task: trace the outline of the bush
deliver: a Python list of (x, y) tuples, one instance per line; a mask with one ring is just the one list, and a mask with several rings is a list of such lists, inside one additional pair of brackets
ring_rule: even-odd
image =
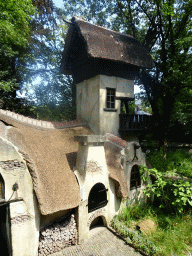
[(149, 240), (146, 235), (130, 228), (129, 228), (122, 222), (118, 219), (118, 216), (116, 216), (112, 221), (111, 226), (123, 237), (124, 237), (126, 242), (135, 246), (137, 248), (149, 254), (147, 255), (154, 255), (156, 252), (156, 247), (153, 242), (149, 241)]
[[(154, 194), (159, 201), (159, 207), (164, 209), (169, 212), (183, 212), (184, 210), (188, 210), (191, 208), (192, 204), (192, 182), (188, 178), (187, 182), (182, 176), (178, 176), (175, 171), (170, 171), (164, 172), (164, 173), (154, 168), (152, 169), (148, 169), (147, 167), (141, 166), (140, 168), (141, 176), (142, 180), (146, 183), (147, 182), (146, 188), (144, 189), (144, 193), (148, 196), (146, 197), (151, 197), (151, 194)], [(149, 183), (150, 179), (149, 177), (150, 176), (143, 175), (147, 172), (150, 175), (155, 175), (157, 179), (153, 184)]]
[(163, 150), (161, 149), (160, 151), (156, 149), (149, 151), (147, 149), (146, 153), (148, 160), (151, 165), (152, 166), (159, 171), (164, 172), (169, 170), (173, 170), (180, 174), (184, 175), (188, 177), (192, 177), (192, 154), (189, 153), (189, 150), (183, 149), (171, 150), (167, 150), (167, 156), (165, 162), (163, 159)]

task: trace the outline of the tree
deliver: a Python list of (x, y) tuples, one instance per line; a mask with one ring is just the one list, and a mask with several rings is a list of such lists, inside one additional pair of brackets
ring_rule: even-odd
[(4, 0), (1, 0), (0, 5), (1, 12), (0, 17), (0, 91), (1, 95), (0, 100), (0, 107), (4, 107), (14, 103), (10, 103), (10, 99), (13, 99), (16, 95), (16, 90), (20, 81), (20, 77), (16, 71), (16, 63), (19, 55), (21, 56), (28, 46), (29, 45), (30, 27), (31, 16), (35, 14), (35, 10), (32, 4), (31, 0), (19, 0), (17, 1), (11, 0), (8, 2)]
[(51, 83), (50, 87), (54, 85), (56, 80), (63, 83), (63, 76), (59, 72), (59, 61), (61, 57), (61, 52), (63, 48), (63, 40), (61, 44), (61, 30), (58, 25), (60, 15), (57, 8), (54, 7), (52, 0), (28, 0), (26, 1), (20, 0), (16, 2), (12, 0), (8, 3), (3, 0), (0, 4), (1, 10), (2, 10), (0, 18), (0, 65), (0, 107), (19, 112), (31, 115), (30, 110), (29, 101), (17, 97), (16, 91), (24, 89), (24, 86), (29, 86), (32, 91), (33, 82), (37, 78), (42, 78), (39, 80), (47, 81), (47, 83)]
[[(192, 39), (191, 29), (192, 21), (192, 1), (177, 1), (173, 0), (165, 1), (147, 1), (137, 0), (135, 1), (124, 1), (123, 4), (117, 4), (117, 9), (116, 9), (121, 17), (125, 17), (128, 22), (128, 30), (143, 43), (143, 44), (151, 53), (155, 62), (154, 79), (150, 79), (149, 75), (143, 72), (143, 77), (141, 79), (145, 86), (150, 88), (146, 88), (147, 94), (153, 110), (158, 126), (160, 145), (163, 145), (167, 137), (170, 127), (171, 122), (173, 122), (176, 105), (178, 106), (178, 98), (182, 95), (187, 95), (191, 87), (191, 74), (192, 68), (191, 61), (192, 59), (190, 50)], [(144, 20), (143, 26), (140, 22), (137, 26), (138, 21), (137, 17), (138, 13)], [(145, 33), (141, 33), (141, 28)], [(153, 84), (155, 88), (151, 88)]]
[(74, 119), (74, 108), (72, 100), (72, 81), (71, 77), (65, 76), (60, 73), (60, 62), (64, 46), (64, 42), (67, 30), (67, 26), (61, 18), (63, 10), (53, 7), (46, 17), (43, 16), (43, 21), (40, 15), (42, 13), (41, 9), (35, 20), (33, 20), (32, 28), (33, 34), (31, 40), (30, 55), (33, 59), (31, 60), (26, 58), (27, 61), (24, 64), (21, 71), (26, 74), (24, 83), (21, 92), (27, 95), (28, 103), (33, 105), (34, 113), (36, 114), (37, 118), (49, 120), (55, 120)]

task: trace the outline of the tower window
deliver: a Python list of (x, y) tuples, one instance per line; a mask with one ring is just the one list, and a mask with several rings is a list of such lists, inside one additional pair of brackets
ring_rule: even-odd
[(134, 165), (132, 168), (131, 173), (130, 185), (130, 189), (132, 189), (136, 188), (141, 185), (140, 176), (139, 167), (138, 165)]
[(106, 103), (106, 108), (109, 109), (115, 109), (115, 89), (109, 88), (107, 88)]

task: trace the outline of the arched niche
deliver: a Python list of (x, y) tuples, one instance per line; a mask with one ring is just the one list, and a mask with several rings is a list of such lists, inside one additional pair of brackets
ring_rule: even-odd
[(141, 182), (140, 175), (139, 167), (138, 165), (134, 165), (131, 170), (130, 181), (130, 189), (134, 189), (141, 186)]
[(89, 213), (94, 211), (107, 205), (108, 202), (107, 197), (107, 193), (108, 189), (105, 188), (104, 184), (100, 183), (96, 183), (92, 188), (89, 194), (88, 201), (88, 211)]
[(90, 230), (97, 227), (102, 226), (104, 226), (104, 222), (102, 217), (100, 216), (99, 216), (95, 218), (92, 222), (90, 226)]

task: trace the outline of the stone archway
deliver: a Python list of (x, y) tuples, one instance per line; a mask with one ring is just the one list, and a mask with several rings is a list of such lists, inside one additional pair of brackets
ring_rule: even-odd
[(104, 222), (102, 216), (99, 216), (95, 218), (92, 222), (89, 229), (91, 229), (89, 230), (93, 229), (97, 227), (104, 226)]

